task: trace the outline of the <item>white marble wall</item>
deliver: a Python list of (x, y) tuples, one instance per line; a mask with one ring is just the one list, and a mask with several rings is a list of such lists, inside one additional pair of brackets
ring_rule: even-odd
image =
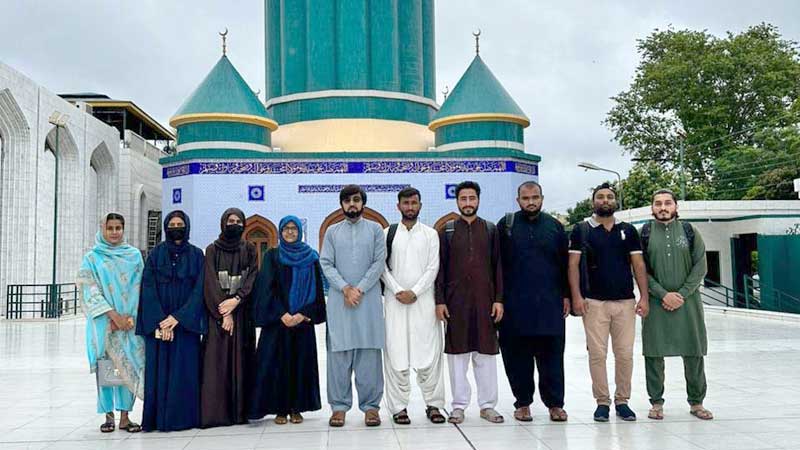
[(160, 170), (153, 155), (145, 156), (146, 150), (122, 152), (118, 131), (77, 108), (5, 64), (0, 63), (0, 135), (3, 140), (0, 156), (0, 306), (0, 314), (5, 312), (6, 284), (50, 283), (52, 270), (53, 226), (53, 211), (55, 180), (53, 155), (45, 151), (45, 143), (56, 149), (55, 127), (47, 121), (54, 111), (69, 115), (67, 125), (59, 130), (59, 142), (57, 282), (72, 282), (83, 255), (93, 244), (100, 214), (117, 209), (132, 223), (138, 223), (133, 206), (131, 185), (142, 185), (140, 190), (153, 198), (151, 205), (160, 205)]

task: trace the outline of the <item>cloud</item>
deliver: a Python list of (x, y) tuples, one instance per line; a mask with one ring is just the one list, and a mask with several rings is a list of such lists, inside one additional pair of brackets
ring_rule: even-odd
[[(564, 210), (586, 196), (588, 188), (610, 178), (605, 174), (577, 169), (577, 161), (587, 160), (625, 173), (632, 164), (601, 123), (612, 104), (608, 98), (627, 88), (637, 64), (636, 41), (659, 27), (706, 29), (720, 36), (729, 30), (738, 31), (762, 21), (776, 24), (786, 39), (800, 40), (800, 3), (793, 0), (762, 2), (713, 0), (701, 2), (684, 0), (640, 2), (634, 0), (594, 2), (571, 0), (545, 2), (525, 0), (438, 0), (436, 8), (437, 91), (448, 85), (451, 90), (474, 56), (473, 29), (481, 28), (481, 56), (533, 121), (525, 135), (527, 151), (543, 156), (540, 178), (547, 194), (546, 209)], [(205, 0), (115, 2), (54, 0), (49, 2), (0, 0), (0, 58), (53, 92), (101, 92), (116, 98), (132, 100), (164, 124), (205, 76), (222, 53), (218, 32), (229, 27), (228, 56), (253, 89), (264, 91), (264, 2), (224, 2)]]

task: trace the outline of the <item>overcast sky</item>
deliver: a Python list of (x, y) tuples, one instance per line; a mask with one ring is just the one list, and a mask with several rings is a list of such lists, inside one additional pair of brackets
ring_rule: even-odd
[[(607, 178), (604, 174), (577, 169), (577, 161), (589, 161), (625, 172), (631, 164), (601, 122), (612, 105), (609, 98), (628, 87), (637, 64), (636, 40), (647, 36), (654, 28), (705, 29), (720, 36), (764, 21), (776, 25), (786, 39), (800, 41), (800, 0), (733, 1), (717, 0), (622, 1), (438, 0), (436, 7), (436, 47), (438, 92), (448, 85), (452, 89), (474, 55), (473, 29), (482, 29), (481, 56), (532, 120), (524, 138), (527, 151), (541, 156), (540, 179), (545, 189), (545, 209), (562, 211), (587, 195), (587, 189)], [(115, 98), (132, 100), (164, 124), (220, 57), (219, 30), (230, 28), (228, 56), (254, 90), (264, 91), (263, 1), (159, 0), (118, 1), (60, 0), (35, 1), (0, 0), (0, 59), (55, 93), (97, 91)]]

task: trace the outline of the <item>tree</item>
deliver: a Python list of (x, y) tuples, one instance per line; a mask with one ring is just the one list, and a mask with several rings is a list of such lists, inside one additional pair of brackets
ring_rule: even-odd
[(657, 30), (637, 44), (642, 58), (630, 88), (611, 98), (615, 103), (604, 121), (626, 152), (643, 161), (651, 161), (666, 169), (674, 171), (678, 167), (680, 147), (685, 149), (685, 173), (688, 183), (705, 184), (712, 180), (717, 168), (715, 161), (731, 149), (758, 146), (757, 134), (765, 129), (793, 127), (800, 122), (800, 54), (796, 43), (782, 39), (776, 27), (768, 24), (760, 24), (738, 34), (728, 32), (725, 38), (718, 38), (705, 31), (680, 30)]
[(586, 218), (592, 215), (593, 211), (592, 199), (588, 198), (577, 203), (575, 207), (567, 209), (567, 219), (568, 227), (572, 228), (571, 227), (580, 222)]

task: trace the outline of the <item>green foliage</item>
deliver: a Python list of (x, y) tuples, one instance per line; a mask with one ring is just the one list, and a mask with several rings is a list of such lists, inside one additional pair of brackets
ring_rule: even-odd
[(800, 53), (795, 42), (782, 39), (776, 27), (761, 23), (737, 34), (729, 33), (722, 39), (703, 31), (681, 30), (657, 30), (637, 44), (641, 60), (630, 88), (611, 98), (616, 102), (604, 121), (624, 150), (638, 160), (625, 183), (626, 208), (647, 205), (654, 186), (667, 187), (680, 192), (680, 150), (683, 145), (688, 199), (773, 199), (794, 198), (791, 179), (799, 176), (800, 140)]
[(577, 203), (575, 207), (567, 209), (567, 223), (570, 228), (576, 224), (580, 222), (586, 218), (592, 215), (593, 211), (592, 203), (590, 197)]

